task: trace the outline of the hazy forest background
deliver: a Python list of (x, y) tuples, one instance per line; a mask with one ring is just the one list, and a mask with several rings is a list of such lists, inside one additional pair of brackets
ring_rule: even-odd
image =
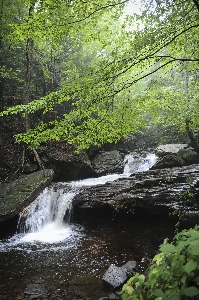
[(100, 146), (106, 143), (116, 142), (130, 134), (147, 131), (158, 132), (161, 128), (162, 142), (170, 135), (188, 137), (193, 147), (198, 151), (198, 130), (199, 120), (198, 115), (199, 103), (198, 99), (199, 59), (198, 35), (199, 19), (199, 2), (195, 0), (142, 0), (138, 1), (122, 0), (73, 1), (67, 0), (13, 1), (1, 0), (0, 7), (1, 30), (0, 43), (1, 80), (0, 105), (0, 147), (1, 161), (10, 168), (17, 164), (23, 164), (26, 148), (36, 151), (41, 143), (63, 140), (78, 151), (88, 149), (91, 145)]

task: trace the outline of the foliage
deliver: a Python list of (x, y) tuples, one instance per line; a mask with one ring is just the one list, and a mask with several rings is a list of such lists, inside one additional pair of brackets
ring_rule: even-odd
[(137, 273), (131, 277), (123, 287), (121, 292), (119, 292), (123, 300), (134, 300), (138, 299), (157, 300), (172, 300), (189, 299), (199, 295), (199, 290), (198, 286), (199, 280), (199, 226), (195, 226), (193, 229), (185, 230), (176, 234), (173, 242), (171, 243), (166, 242), (160, 246), (160, 252), (153, 258), (153, 262), (150, 267), (146, 275)]
[[(178, 0), (174, 2), (169, 0), (159, 1), (141, 1), (143, 5), (139, 13), (124, 14), (124, 7), (128, 0), (124, 1), (115, 0), (90, 2), (84, 1), (41, 1), (28, 1), (24, 3), (18, 0), (18, 12), (15, 6), (2, 9), (2, 19), (4, 23), (5, 32), (2, 36), (3, 50), (22, 47), (24, 55), (28, 39), (34, 41), (34, 65), (38, 66), (34, 74), (30, 88), (31, 102), (10, 107), (1, 112), (1, 116), (11, 114), (19, 114), (24, 118), (29, 115), (39, 112), (41, 116), (40, 121), (29, 130), (16, 136), (16, 141), (25, 143), (30, 147), (37, 147), (44, 141), (65, 139), (69, 143), (75, 145), (78, 151), (88, 148), (92, 145), (101, 145), (107, 142), (116, 142), (122, 137), (146, 127), (149, 119), (153, 124), (162, 123), (186, 131), (186, 121), (189, 120), (189, 129), (195, 131), (199, 126), (198, 109), (198, 26), (198, 8), (192, 1)], [(33, 92), (38, 86), (37, 73), (42, 80), (44, 87), (49, 86), (48, 91), (37, 93)], [(12, 66), (8, 65), (4, 68), (9, 70)], [(24, 66), (21, 75), (25, 76)], [(8, 10), (11, 16), (7, 20)], [(46, 117), (50, 113), (51, 118)]]

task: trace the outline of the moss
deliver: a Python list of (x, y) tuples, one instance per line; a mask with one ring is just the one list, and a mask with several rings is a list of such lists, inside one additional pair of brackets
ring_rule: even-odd
[(38, 194), (50, 183), (53, 177), (53, 170), (44, 170), (25, 176), (24, 176), (15, 181), (8, 184), (4, 184), (4, 185), (0, 192), (0, 220), (5, 219), (5, 216), (12, 216), (19, 213), (23, 208), (33, 201)]

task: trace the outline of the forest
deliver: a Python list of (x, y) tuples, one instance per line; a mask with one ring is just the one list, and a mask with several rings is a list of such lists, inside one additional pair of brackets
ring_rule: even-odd
[[(100, 147), (107, 143), (117, 143), (123, 138), (150, 130), (156, 132), (160, 127), (162, 132), (170, 130), (172, 136), (184, 135), (195, 151), (199, 152), (199, 0), (98, 0), (94, 1), (50, 0), (0, 0), (0, 21), (1, 25), (0, 48), (0, 184), (14, 179), (22, 173), (27, 154), (31, 150), (41, 169), (43, 165), (38, 154), (39, 147), (50, 142), (64, 142), (76, 153), (82, 153), (92, 147)], [(169, 299), (186, 299), (199, 295), (198, 285), (198, 244), (199, 236), (197, 227), (176, 235), (175, 244), (166, 244), (161, 246), (161, 253), (154, 257), (154, 263), (151, 267), (146, 282), (144, 275), (135, 274), (123, 288), (121, 294), (124, 300), (139, 299), (154, 299), (158, 300)], [(178, 282), (174, 280), (176, 272), (181, 277), (179, 262), (185, 265), (186, 275), (182, 275), (182, 290), (178, 290)], [(194, 278), (197, 283), (192, 286), (186, 286)], [(173, 273), (164, 271), (169, 265)], [(160, 285), (155, 287), (155, 283), (160, 277)], [(186, 260), (180, 255), (185, 252)], [(166, 292), (163, 292), (163, 280)], [(163, 279), (166, 275), (169, 281)], [(143, 297), (148, 292), (148, 298)]]
[(116, 142), (120, 139), (148, 127), (159, 126), (172, 126), (179, 132), (187, 132), (193, 146), (198, 152), (198, 60), (198, 26), (199, 4), (197, 0), (181, 1), (121, 1), (115, 0), (90, 2), (74, 1), (14, 1), (1, 0), (1, 106), (0, 139), (2, 148), (6, 139), (5, 132), (11, 129), (16, 141), (25, 148), (37, 149), (41, 143), (51, 140), (64, 140), (75, 147), (76, 151), (87, 149), (92, 145), (100, 146), (107, 142)]

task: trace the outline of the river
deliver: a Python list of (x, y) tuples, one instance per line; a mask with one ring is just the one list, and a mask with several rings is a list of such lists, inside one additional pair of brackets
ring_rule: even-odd
[(97, 211), (86, 217), (82, 217), (73, 213), (73, 199), (82, 186), (92, 186), (115, 180), (122, 177), (126, 177), (135, 172), (148, 170), (156, 161), (156, 157), (153, 153), (137, 159), (131, 155), (125, 156), (125, 165), (123, 174), (116, 174), (65, 183), (60, 183), (60, 189), (55, 189), (53, 184), (37, 197), (34, 202), (21, 213), (15, 235), (5, 236), (0, 242), (0, 297), (6, 296), (10, 299), (24, 299), (23, 290), (30, 284), (43, 284), (48, 292), (48, 299), (74, 299), (74, 297), (98, 299), (107, 296), (111, 291), (104, 286), (101, 279), (110, 264), (120, 266), (131, 260), (137, 260), (139, 272), (144, 270), (152, 257), (157, 253), (159, 244), (163, 242), (164, 238), (173, 238), (175, 226), (168, 216), (153, 219), (145, 215), (133, 216), (126, 218), (118, 218), (105, 213), (101, 216)]

